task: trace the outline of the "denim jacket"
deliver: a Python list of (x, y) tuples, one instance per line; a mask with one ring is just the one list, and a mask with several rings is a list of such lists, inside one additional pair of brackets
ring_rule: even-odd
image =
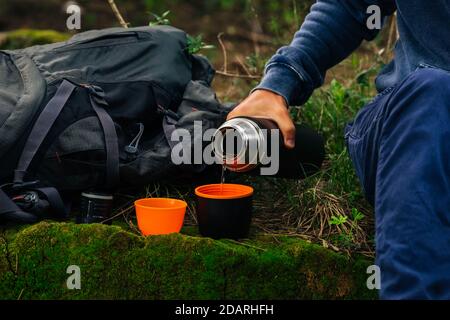
[(308, 99), (314, 90), (323, 84), (326, 71), (343, 60), (359, 47), (363, 40), (373, 40), (380, 31), (376, 29), (370, 30), (366, 21), (374, 12), (368, 9), (370, 5), (377, 5), (381, 10), (382, 20), (397, 11), (397, 16), (400, 38), (395, 47), (395, 59), (382, 69), (376, 80), (376, 87), (379, 92), (396, 84), (420, 66), (425, 65), (450, 70), (450, 0), (318, 0), (312, 7), (299, 31), (295, 35), (290, 45), (281, 48), (270, 60), (266, 66), (264, 78), (255, 90), (264, 89), (274, 92), (284, 97), (289, 105), (303, 105)]

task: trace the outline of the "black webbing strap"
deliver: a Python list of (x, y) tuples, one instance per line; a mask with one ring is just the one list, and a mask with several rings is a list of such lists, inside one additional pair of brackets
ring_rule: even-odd
[[(8, 221), (27, 224), (30, 223), (34, 223), (38, 221), (39, 217), (33, 214), (24, 211), (0, 188), (0, 222), (4, 221)], [(67, 217), (68, 211), (58, 191), (55, 188), (49, 187), (47, 188), (41, 188), (31, 189), (28, 191), (35, 191), (39, 193), (39, 198), (47, 200), (50, 206), (51, 214), (52, 218), (60, 218), (62, 219)]]
[(19, 160), (17, 168), (14, 173), (14, 183), (18, 185), (22, 184), (26, 175), (30, 165), (44, 140), (48, 134), (57, 118), (74, 90), (76, 86), (68, 81), (67, 80), (63, 80), (57, 91), (51, 100), (47, 104), (39, 116), (33, 127)]
[(0, 189), (0, 222), (7, 221), (17, 222), (20, 223), (29, 224), (37, 222), (38, 218), (34, 215), (23, 211), (11, 200), (9, 196), (5, 194), (3, 190)]
[(176, 143), (177, 142), (172, 141), (172, 135), (175, 130), (176, 130), (176, 126), (177, 120), (167, 115), (165, 115), (163, 119), (163, 125), (162, 123), (164, 134), (169, 145), (172, 150), (175, 147)]
[[(30, 165), (44, 140), (76, 87), (77, 86), (66, 80), (63, 80), (54, 96), (48, 103), (43, 110), (36, 121), (25, 145), (14, 174), (14, 183), (18, 185), (22, 184), (26, 175)], [(117, 186), (119, 182), (119, 158), (118, 139), (113, 120), (105, 110), (108, 105), (104, 98), (104, 94), (100, 87), (92, 86), (86, 86), (90, 92), (90, 99), (92, 107), (100, 121), (105, 137), (106, 154), (107, 158), (106, 163), (106, 185), (109, 187)]]
[(118, 138), (114, 123), (112, 119), (105, 109), (108, 105), (104, 97), (104, 93), (102, 89), (96, 86), (90, 86), (89, 88), (91, 93), (90, 98), (91, 104), (101, 124), (104, 134), (106, 153), (106, 186), (111, 188), (119, 185), (120, 175), (119, 167), (120, 169)]
[[(76, 86), (67, 80), (63, 80), (56, 92), (44, 108), (35, 123), (30, 133), (21, 155), (19, 159), (17, 167), (14, 173), (14, 184), (18, 186), (23, 185), (25, 177), (30, 166), (40, 147), (47, 136), (56, 120), (72, 94)], [(0, 214), (3, 220), (13, 221), (23, 223), (35, 223), (38, 219), (35, 215), (25, 212), (17, 206), (3, 190), (0, 190)], [(56, 214), (65, 215), (64, 206), (58, 192), (54, 189), (55, 193), (45, 188), (43, 193), (50, 198), (52, 203), (56, 204), (55, 210), (62, 210)]]
[(66, 218), (67, 215), (69, 210), (65, 206), (60, 194), (55, 188), (51, 187), (44, 187), (46, 188), (41, 188), (33, 189), (36, 191), (42, 194), (50, 204), (51, 212), (53, 217), (62, 218)]

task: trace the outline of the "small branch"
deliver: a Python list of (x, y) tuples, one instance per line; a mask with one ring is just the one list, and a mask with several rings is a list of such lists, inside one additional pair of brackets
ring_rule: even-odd
[(24, 287), (20, 292), (18, 298), (17, 296), (17, 300), (21, 300), (21, 298), (25, 289)]
[(386, 49), (387, 49), (386, 52), (391, 52), (392, 48), (393, 49), (395, 41), (399, 39), (399, 36), (397, 24), (397, 19), (396, 12), (393, 16), (392, 14), (390, 30), (389, 32), (388, 41)]
[(227, 77), (243, 78), (246, 79), (260, 79), (263, 77), (256, 75), (245, 75), (232, 73), (228, 73), (223, 71), (216, 71), (216, 74)]
[[(222, 70), (223, 71), (216, 71), (216, 74), (227, 77), (241, 78), (248, 79), (261, 79), (261, 76), (253, 75), (249, 74), (245, 75), (233, 73), (229, 73), (227, 68), (228, 62), (228, 56), (226, 47), (222, 39), (223, 33), (219, 33), (217, 37), (219, 43), (222, 50), (223, 55), (224, 59), (224, 64)], [(247, 73), (249, 72), (246, 69)]]
[(108, 2), (111, 8), (114, 13), (120, 24), (123, 28), (128, 28), (129, 23), (125, 22), (125, 21), (119, 10), (114, 1), (115, 0), (108, 0)]
[(100, 222), (105, 223), (111, 221), (118, 217), (126, 214), (133, 211), (134, 207), (134, 206), (130, 205), (132, 206), (128, 206), (122, 209), (116, 214), (111, 217), (108, 218)]
[(396, 40), (399, 40), (400, 38), (400, 37), (397, 21), (397, 12), (394, 13), (396, 24), (396, 28), (395, 26), (396, 32)]
[(257, 41), (256, 35), (258, 34), (262, 34), (263, 30), (262, 26), (260, 22), (259, 16), (254, 3), (253, 0), (250, 0), (250, 8), (253, 15), (253, 18), (251, 23), (252, 33), (252, 39), (254, 46), (255, 54), (258, 55), (260, 54), (260, 48)]
[(224, 43), (222, 39), (223, 33), (219, 33), (217, 37), (218, 40), (221, 47), (224, 59), (224, 63), (223, 70), (224, 73), (227, 73), (227, 68), (228, 62), (227, 51)]
[(386, 49), (388, 49), (385, 51), (389, 52), (391, 50), (393, 41), (394, 41), (395, 27), (395, 16), (392, 16), (391, 21), (390, 31), (389, 32), (388, 41)]
[(247, 75), (251, 76), (252, 75), (251, 73), (245, 64), (241, 59), (242, 58), (236, 57), (236, 59), (240, 65), (244, 70), (247, 74)]

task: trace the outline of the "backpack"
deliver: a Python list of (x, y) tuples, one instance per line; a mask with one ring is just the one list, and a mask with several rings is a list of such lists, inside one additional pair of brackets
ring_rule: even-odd
[(0, 176), (0, 220), (16, 220), (33, 223), (36, 219), (17, 207), (11, 200), (12, 195), (24, 190), (34, 190), (52, 204), (54, 215), (67, 214), (58, 191), (81, 191), (98, 187), (104, 187), (112, 190), (118, 186), (132, 186), (143, 185), (155, 180), (182, 172), (201, 172), (205, 167), (201, 165), (189, 165), (177, 166), (172, 163), (170, 134), (177, 128), (184, 128), (193, 133), (194, 121), (202, 120), (202, 131), (221, 126), (231, 108), (218, 102), (210, 85), (215, 72), (205, 57), (189, 54), (187, 48), (187, 35), (182, 31), (169, 26), (117, 28), (90, 31), (78, 34), (64, 42), (10, 51), (0, 51)]

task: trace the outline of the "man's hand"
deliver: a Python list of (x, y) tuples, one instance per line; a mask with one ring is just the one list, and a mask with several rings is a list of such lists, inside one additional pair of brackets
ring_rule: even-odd
[(228, 115), (227, 119), (243, 116), (245, 117), (264, 118), (272, 120), (276, 122), (283, 136), (285, 145), (288, 148), (294, 148), (295, 144), (295, 126), (289, 114), (288, 107), (284, 98), (281, 96), (267, 90), (256, 90), (246, 99), (240, 104)]

